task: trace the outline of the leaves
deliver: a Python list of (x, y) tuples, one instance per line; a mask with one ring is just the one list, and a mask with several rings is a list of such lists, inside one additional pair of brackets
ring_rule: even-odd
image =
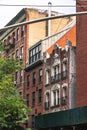
[[(30, 110), (25, 104), (23, 99), (17, 91), (13, 86), (14, 86), (13, 79), (13, 73), (20, 69), (21, 69), (21, 65), (19, 61), (18, 60), (10, 59), (4, 59), (0, 54), (0, 130), (5, 129), (3, 128), (8, 129), (13, 129), (19, 126), (21, 125), (19, 124), (26, 122), (28, 119), (28, 114), (26, 114), (30, 112)], [(0, 49), (2, 48), (1, 46)]]

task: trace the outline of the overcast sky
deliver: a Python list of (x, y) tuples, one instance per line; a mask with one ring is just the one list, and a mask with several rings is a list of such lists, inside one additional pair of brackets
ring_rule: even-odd
[[(13, 5), (45, 5), (47, 6), (49, 1), (50, 2), (51, 2), (53, 6), (57, 6), (58, 4), (58, 6), (63, 5), (67, 5), (65, 6), (69, 5), (73, 5), (71, 6), (75, 5), (75, 0), (0, 0), (0, 24), (0, 28), (2, 28), (16, 15), (22, 8), (27, 7), (29, 6), (2, 6), (1, 5), (2, 4), (6, 4), (4, 5), (8, 4)], [(68, 14), (67, 13), (71, 14), (69, 13), (74, 13), (75, 11), (75, 7), (64, 7), (66, 8), (60, 7), (52, 7), (52, 10), (62, 13)], [(48, 7), (35, 7), (33, 6), (33, 8), (48, 9)]]

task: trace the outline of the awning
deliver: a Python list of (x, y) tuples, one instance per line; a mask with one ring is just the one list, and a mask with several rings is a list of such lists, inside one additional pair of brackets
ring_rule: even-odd
[(87, 106), (83, 107), (67, 110), (62, 111), (46, 114), (37, 116), (35, 119), (35, 127), (39, 129), (42, 128), (42, 129), (45, 128), (52, 128), (56, 127), (71, 126), (80, 124), (84, 124), (87, 123)]

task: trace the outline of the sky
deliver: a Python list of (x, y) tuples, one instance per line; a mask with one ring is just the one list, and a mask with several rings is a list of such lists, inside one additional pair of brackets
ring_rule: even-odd
[[(38, 8), (43, 10), (44, 9), (48, 10), (46, 9), (48, 9), (47, 4), (48, 6), (48, 2), (51, 2), (52, 3), (52, 7), (50, 8), (54, 11), (58, 11), (57, 12), (66, 14), (75, 13), (75, 7), (72, 6), (74, 6), (76, 3), (75, 4), (76, 0), (0, 0), (0, 25), (0, 29), (4, 27), (13, 17), (15, 17), (16, 14), (23, 8), (28, 7)], [(60, 5), (65, 5), (63, 6), (71, 5), (72, 7), (66, 7), (62, 7)], [(13, 6), (1, 6), (2, 5), (15, 5)], [(24, 6), (14, 6), (16, 5), (26, 5)], [(55, 7), (53, 6), (58, 6), (56, 5), (60, 6), (60, 7)], [(40, 7), (41, 6), (45, 6), (47, 7)], [(34, 6), (31, 6), (32, 5)], [(36, 4), (36, 7), (35, 6)], [(38, 6), (39, 5), (39, 8)]]

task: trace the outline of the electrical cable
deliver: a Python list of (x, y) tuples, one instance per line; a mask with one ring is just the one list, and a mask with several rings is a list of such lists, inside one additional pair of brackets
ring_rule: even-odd
[[(18, 5), (10, 4), (0, 4), (0, 6), (24, 6), (37, 7), (48, 7), (48, 5), (23, 5), (25, 4), (21, 5), (17, 4)], [(76, 7), (76, 5), (52, 5), (52, 7)]]

